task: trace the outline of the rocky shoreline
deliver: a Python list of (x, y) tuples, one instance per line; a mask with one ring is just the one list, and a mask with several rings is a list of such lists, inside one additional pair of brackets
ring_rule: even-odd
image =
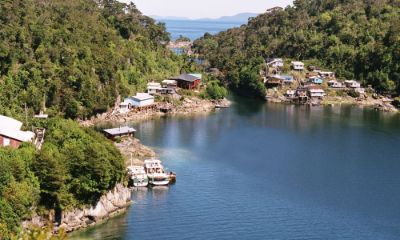
[[(89, 227), (94, 226), (107, 220), (114, 216), (124, 213), (132, 203), (131, 198), (131, 190), (122, 184), (117, 184), (113, 189), (102, 196), (95, 206), (83, 208), (76, 208), (62, 213), (58, 223), (53, 229), (53, 232), (57, 232), (61, 229), (68, 233)], [(23, 229), (27, 230), (36, 227), (42, 228), (46, 226), (50, 226), (55, 225), (56, 220), (52, 212), (48, 218), (40, 216), (34, 216), (31, 220), (27, 220), (22, 223)]]
[[(334, 106), (335, 105), (353, 105), (361, 107), (373, 108), (380, 111), (396, 113), (400, 111), (394, 106), (385, 98), (378, 98), (376, 99), (371, 97), (359, 98), (355, 98), (348, 96), (343, 97), (339, 96), (327, 96), (323, 98), (325, 99), (313, 101), (314, 105)], [(266, 97), (266, 102), (277, 103), (291, 103), (290, 99), (283, 96), (270, 95)]]
[[(98, 225), (106, 221), (115, 216), (125, 213), (132, 203), (131, 196), (132, 190), (120, 182), (115, 187), (100, 198), (96, 205), (84, 208), (76, 208), (62, 213), (60, 219), (56, 220), (55, 217), (54, 211), (50, 212), (49, 216), (45, 217), (39, 216), (37, 215), (22, 223), (23, 229), (29, 230), (33, 227), (37, 227), (41, 228), (54, 225), (53, 231), (56, 232), (62, 229), (66, 232), (69, 233)], [(131, 164), (131, 158), (134, 164), (142, 165), (144, 159), (155, 157), (156, 153), (150, 148), (142, 144), (138, 139), (132, 138), (128, 138), (119, 143), (115, 143), (116, 147), (120, 150), (126, 161), (125, 162), (127, 166)]]
[(120, 113), (116, 107), (110, 111), (96, 116), (88, 120), (84, 121), (80, 121), (80, 125), (87, 127), (93, 126), (97, 124), (104, 123), (122, 123), (139, 121), (148, 120), (158, 117), (169, 115), (188, 115), (207, 114), (215, 110), (217, 106), (222, 106), (227, 107), (231, 105), (230, 101), (226, 99), (220, 100), (209, 100), (203, 99), (196, 97), (192, 97), (188, 98), (185, 98), (182, 102), (173, 104), (172, 103), (162, 102), (156, 103), (154, 107), (136, 111), (131, 111), (127, 113)]

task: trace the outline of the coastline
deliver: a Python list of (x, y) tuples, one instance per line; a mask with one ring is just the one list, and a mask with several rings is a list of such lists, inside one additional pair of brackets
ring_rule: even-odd
[[(385, 112), (398, 113), (399, 109), (394, 106), (385, 98), (381, 97), (376, 99), (370, 96), (363, 98), (355, 98), (348, 96), (327, 96), (322, 99), (323, 100), (319, 99), (308, 105), (336, 106), (334, 105), (348, 105), (357, 106), (363, 108), (369, 108)], [(273, 95), (267, 95), (266, 100), (267, 102), (276, 103), (281, 103), (294, 104), (291, 99), (286, 97), (281, 94), (279, 95), (275, 94)]]
[(117, 123), (121, 124), (129, 122), (137, 122), (146, 120), (150, 120), (158, 117), (167, 116), (175, 116), (196, 115), (207, 114), (215, 110), (219, 106), (229, 107), (231, 103), (228, 99), (216, 100), (211, 100), (203, 99), (196, 97), (188, 97), (183, 100), (181, 104), (173, 103), (159, 102), (155, 104), (153, 108), (146, 109), (142, 110), (132, 111), (125, 113), (120, 113), (118, 108), (114, 108), (107, 112), (96, 116), (88, 120), (84, 121), (79, 121), (80, 125), (85, 127), (89, 127), (94, 126), (98, 124), (113, 123)]

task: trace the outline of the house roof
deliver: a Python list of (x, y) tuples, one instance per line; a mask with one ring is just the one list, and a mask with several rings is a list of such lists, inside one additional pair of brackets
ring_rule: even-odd
[(181, 75), (170, 78), (173, 80), (180, 80), (189, 82), (193, 82), (197, 80), (201, 79), (201, 77), (195, 76), (191, 74), (181, 74)]
[(15, 119), (1, 115), (0, 116), (0, 130), (20, 130), (22, 126), (22, 122), (19, 121)]
[(304, 65), (304, 63), (299, 61), (292, 61), (291, 63), (294, 65)]
[(136, 129), (129, 127), (121, 127), (117, 128), (107, 129), (103, 130), (103, 131), (108, 134), (114, 136), (122, 135), (136, 132)]
[(23, 142), (31, 142), (35, 136), (36, 135), (32, 132), (28, 131), (15, 130), (7, 129), (1, 129), (0, 131), (0, 135), (17, 140)]
[(152, 95), (145, 93), (137, 93), (136, 95), (131, 97), (133, 99), (139, 101), (143, 101), (151, 99), (155, 99), (154, 98)]
[(176, 84), (177, 83), (176, 80), (163, 80), (162, 83), (165, 84)]

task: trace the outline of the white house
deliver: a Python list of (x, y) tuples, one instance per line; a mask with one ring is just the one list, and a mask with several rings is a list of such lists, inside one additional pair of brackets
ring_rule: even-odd
[(342, 82), (339, 82), (335, 80), (332, 80), (328, 82), (328, 86), (332, 88), (343, 88), (344, 86)]
[(335, 78), (335, 74), (334, 72), (326, 71), (320, 71), (319, 74), (322, 78)]
[(289, 90), (287, 90), (285, 94), (286, 97), (290, 98), (294, 98), (296, 94), (296, 91), (291, 89)]
[(361, 86), (362, 85), (358, 82), (354, 80), (346, 80), (345, 83), (346, 87), (351, 88), (360, 88)]
[(272, 58), (274, 59), (269, 59), (267, 65), (274, 68), (282, 68), (284, 67), (284, 63), (282, 58)]
[(324, 90), (319, 88), (311, 88), (307, 91), (309, 92), (309, 96), (312, 98), (322, 98), (326, 96), (326, 94)]
[(163, 80), (162, 83), (162, 87), (165, 88), (177, 88), (177, 81), (175, 80)]
[(160, 92), (162, 88), (160, 83), (156, 82), (149, 82), (147, 85), (147, 90), (148, 94), (149, 94), (153, 95), (158, 93)]
[(291, 63), (293, 71), (294, 70), (299, 71), (303, 71), (304, 69), (304, 63), (299, 61), (292, 61)]
[(154, 103), (154, 97), (151, 95), (147, 93), (137, 93), (136, 96), (129, 97), (124, 100), (123, 104), (128, 106), (128, 108), (135, 107), (143, 107), (151, 105), (155, 104)]

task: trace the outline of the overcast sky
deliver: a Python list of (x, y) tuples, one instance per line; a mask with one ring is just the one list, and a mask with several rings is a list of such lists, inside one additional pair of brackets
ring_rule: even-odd
[(266, 9), (277, 6), (285, 7), (293, 2), (293, 0), (119, 0), (123, 2), (134, 2), (139, 9), (141, 11), (146, 15), (173, 16), (195, 18), (205, 18), (203, 17), (215, 18), (223, 16), (229, 16), (244, 12), (261, 13), (265, 11)]

